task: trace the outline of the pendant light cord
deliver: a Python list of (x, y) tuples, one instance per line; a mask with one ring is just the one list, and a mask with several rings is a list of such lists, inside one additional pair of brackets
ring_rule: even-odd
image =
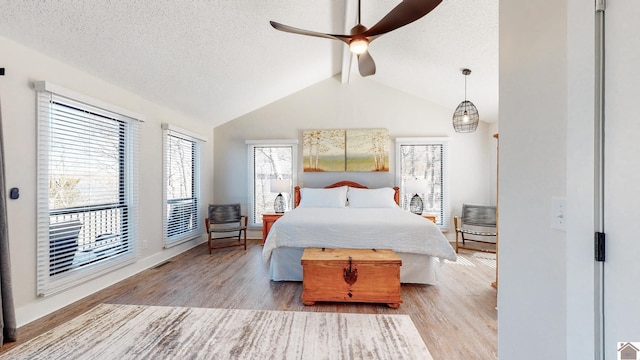
[(463, 76), (464, 74), (465, 84), (465, 101), (467, 101), (467, 93), (466, 95), (467, 87), (467, 78), (468, 76), (471, 72), (471, 70), (467, 68), (463, 68), (462, 70)]
[(465, 93), (464, 97), (466, 103), (467, 100), (467, 76), (468, 76), (466, 73), (464, 78), (465, 80)]

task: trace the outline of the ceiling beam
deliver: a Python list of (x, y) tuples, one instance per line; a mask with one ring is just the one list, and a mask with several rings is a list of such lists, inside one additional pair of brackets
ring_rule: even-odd
[[(356, 25), (357, 21), (357, 2), (360, 0), (345, 0), (345, 30), (344, 34), (350, 34), (351, 28)], [(348, 46), (343, 46), (342, 68), (341, 73), (341, 83), (349, 83), (352, 66), (353, 59), (353, 55), (350, 50)]]

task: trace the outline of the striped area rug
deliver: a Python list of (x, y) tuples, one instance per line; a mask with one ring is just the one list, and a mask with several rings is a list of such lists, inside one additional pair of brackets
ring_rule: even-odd
[(101, 304), (72, 320), (0, 355), (2, 359), (235, 359), (428, 359), (432, 357), (408, 315), (393, 315), (267, 311)]

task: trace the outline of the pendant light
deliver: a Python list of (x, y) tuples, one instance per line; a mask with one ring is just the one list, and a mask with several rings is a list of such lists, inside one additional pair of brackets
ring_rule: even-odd
[(470, 133), (475, 131), (479, 122), (479, 117), (478, 110), (472, 102), (467, 100), (466, 90), (467, 80), (467, 76), (471, 73), (471, 69), (462, 69), (462, 73), (465, 77), (465, 100), (458, 105), (453, 115), (453, 126), (456, 132), (461, 133)]

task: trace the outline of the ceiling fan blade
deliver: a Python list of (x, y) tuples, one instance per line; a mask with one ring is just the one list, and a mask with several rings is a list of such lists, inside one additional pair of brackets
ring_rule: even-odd
[(342, 41), (348, 44), (351, 38), (351, 35), (340, 35), (328, 34), (297, 28), (282, 24), (273, 21), (269, 21), (273, 28), (281, 31), (286, 32), (297, 34), (318, 37), (325, 38)]
[(394, 8), (377, 23), (362, 34), (361, 35), (368, 37), (370, 41), (381, 35), (406, 25), (421, 18), (430, 12), (441, 3), (442, 0), (404, 0)]
[(374, 75), (376, 71), (375, 63), (368, 51), (362, 54), (358, 55), (358, 65), (359, 73), (364, 77)]

